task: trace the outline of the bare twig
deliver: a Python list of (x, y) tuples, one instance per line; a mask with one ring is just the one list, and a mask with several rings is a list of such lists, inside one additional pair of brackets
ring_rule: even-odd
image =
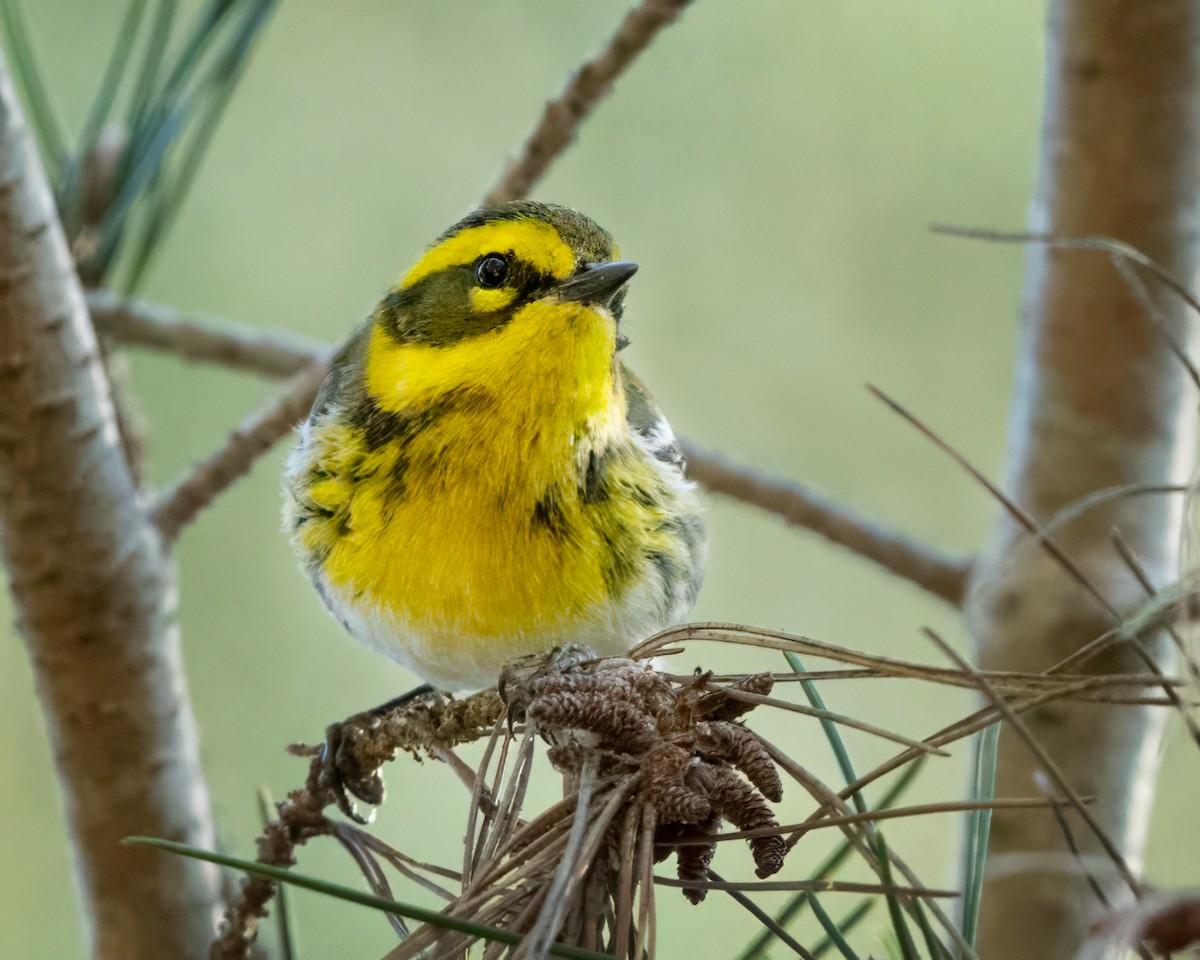
[(299, 372), (314, 362), (326, 362), (333, 353), (328, 345), (292, 334), (266, 334), (244, 327), (234, 327), (214, 318), (190, 319), (174, 308), (141, 300), (120, 298), (108, 290), (88, 290), (87, 303), (97, 330), (119, 343), (173, 353), (188, 361), (201, 361), (282, 378)]
[(171, 543), (183, 528), (189, 523), (222, 492), (251, 468), (255, 462), (304, 418), (312, 405), (326, 372), (325, 364), (316, 363), (296, 374), (281, 393), (247, 418), (229, 437), (223, 446), (197, 465), (161, 495), (152, 513), (165, 542)]
[(730, 831), (714, 834), (704, 840), (687, 840), (677, 841), (680, 845), (748, 839), (758, 836), (793, 834), (801, 836), (813, 830), (859, 823), (875, 823), (883, 820), (925, 816), (932, 814), (984, 810), (999, 810), (1044, 809), (1054, 806), (1069, 806), (1069, 801), (1052, 798), (1016, 798), (987, 801), (958, 801), (923, 804), (894, 808), (867, 810), (863, 812), (835, 816), (823, 815), (820, 819), (743, 831)]
[(614, 81), (654, 39), (662, 29), (674, 21), (691, 0), (641, 0), (626, 16), (598, 54), (586, 62), (572, 75), (558, 97), (548, 102), (539, 121), (501, 177), (484, 198), (483, 205), (492, 205), (524, 197), (545, 172), (554, 159), (570, 144), (580, 126), (611, 88)]
[(930, 229), (934, 233), (968, 239), (976, 239), (999, 243), (1026, 244), (1038, 244), (1060, 249), (1092, 250), (1106, 252), (1114, 259), (1134, 263), (1148, 271), (1173, 292), (1196, 313), (1200, 316), (1200, 300), (1165, 267), (1130, 244), (1105, 236), (1091, 236), (1075, 237), (1047, 232), (1002, 231), (943, 224), (933, 224)]
[[(877, 894), (929, 899), (958, 897), (959, 893), (954, 890), (909, 886), (902, 886), (819, 879), (818, 880), (729, 882), (710, 880), (697, 882), (706, 889), (763, 892), (804, 891)], [(687, 881), (656, 875), (653, 880), (658, 886), (683, 887), (695, 881)]]
[(1022, 506), (1006, 494), (958, 451), (917, 416), (877, 387), (868, 384), (869, 391), (945, 453), (977, 482), (1000, 504), (1011, 519), (1028, 533), (1080, 587), (1089, 594), (1099, 607), (1103, 609), (1113, 623), (1119, 623), (1122, 616), (1080, 567)]
[[(393, 758), (397, 750), (426, 751), (480, 738), (484, 729), (492, 730), (502, 712), (500, 702), (494, 691), (485, 691), (459, 701), (439, 696), (410, 701), (385, 717), (354, 741), (358, 770), (372, 769)], [(278, 805), (278, 818), (267, 825), (258, 841), (258, 860), (269, 865), (290, 866), (295, 862), (295, 849), (314, 837), (329, 834), (340, 828), (323, 815), (326, 808), (338, 802), (338, 792), (334, 787), (331, 767), (336, 761), (323, 755), (320, 749), (293, 744), (293, 754), (313, 757), (304, 787), (291, 792), (286, 801)], [(218, 935), (211, 948), (210, 960), (246, 960), (253, 955), (259, 924), (276, 892), (276, 882), (258, 876), (245, 879), (237, 896), (228, 902)], [(399, 868), (409, 865), (454, 880), (461, 879), (455, 872), (414, 861), (360, 831), (356, 833), (367, 847)]]
[[(257, 843), (258, 861), (275, 866), (292, 866), (295, 862), (295, 849), (313, 837), (332, 833), (335, 825), (325, 817), (323, 810), (335, 801), (322, 786), (320, 760), (315, 760), (311, 765), (305, 787), (291, 792), (286, 801), (277, 805), (278, 817), (267, 825)], [(208, 955), (211, 960), (248, 960), (253, 956), (260, 920), (266, 914), (268, 904), (275, 894), (277, 886), (274, 881), (258, 876), (249, 876), (244, 879), (237, 894), (226, 906), (224, 915)]]
[(890, 572), (957, 606), (961, 603), (970, 566), (969, 558), (948, 556), (902, 533), (884, 528), (856, 511), (796, 482), (769, 476), (754, 470), (733, 465), (720, 454), (685, 444), (689, 475), (707, 489), (759, 507), (777, 515), (790, 524), (805, 528), (881, 566)]
[[(879, 676), (904, 677), (930, 682), (972, 688), (978, 687), (973, 673), (872, 654), (782, 631), (731, 623), (713, 622), (696, 622), (667, 629), (641, 643), (631, 653), (636, 659), (663, 655), (665, 648), (677, 643), (699, 641), (725, 643), (788, 652), (851, 664), (877, 671)], [(1152, 673), (1096, 675), (1068, 675), (1055, 668), (1045, 674), (1004, 671), (986, 672), (985, 677), (1007, 695), (1029, 694), (1048, 689), (1057, 697), (1071, 696), (1080, 692), (1113, 687), (1162, 686), (1165, 682), (1175, 686), (1185, 685), (1185, 681)], [(671, 677), (678, 682), (687, 682), (688, 677)], [(792, 680), (795, 676), (784, 674), (779, 679)]]

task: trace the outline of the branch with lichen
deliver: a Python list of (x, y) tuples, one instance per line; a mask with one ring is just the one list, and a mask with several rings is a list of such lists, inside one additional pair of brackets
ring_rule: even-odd
[[(873, 830), (878, 819), (982, 808), (1013, 811), (1084, 804), (1086, 798), (1021, 798), (918, 806), (905, 811), (856, 811), (847, 802), (863, 786), (1005, 717), (1026, 713), (1052, 701), (1087, 697), (1097, 678), (1135, 688), (1159, 683), (1154, 675), (1100, 678), (1037, 675), (985, 677), (996, 697), (992, 705), (925, 738), (839, 791), (822, 783), (776, 746), (761, 739), (744, 720), (755, 708), (801, 709), (772, 695), (787, 675), (671, 676), (634, 659), (594, 659), (585, 648), (520, 660), (506, 669), (499, 687), (460, 700), (433, 691), (387, 711), (371, 711), (330, 727), (324, 745), (293, 747), (293, 753), (313, 758), (305, 787), (290, 794), (259, 841), (259, 858), (268, 864), (292, 865), (295, 848), (316, 836), (333, 835), (347, 848), (378, 896), (392, 897), (381, 871), (386, 864), (447, 900), (446, 915), (526, 934), (527, 943), (565, 942), (616, 950), (615, 956), (644, 956), (653, 913), (652, 884), (675, 884), (694, 903), (716, 889), (740, 896), (761, 889), (781, 868), (787, 852), (815, 829), (839, 829), (881, 880), (876, 887), (820, 881), (820, 888), (893, 892), (907, 911), (920, 912), (913, 899), (934, 896), (892, 850), (887, 861), (910, 885), (901, 889), (891, 881)], [(377, 804), (385, 800), (381, 769), (402, 753), (455, 761), (454, 748), (480, 739), (488, 742), (481, 764), (464, 779), (471, 793), (462, 872), (417, 863), (359, 827), (328, 818), (326, 808), (335, 805), (362, 824), (350, 797)], [(853, 663), (869, 662), (904, 680), (977, 687), (984, 675), (963, 663), (949, 668), (893, 661), (786, 634), (713, 624), (667, 631), (643, 646), (640, 656), (658, 656), (682, 642), (720, 642)], [(213, 958), (224, 960), (247, 958), (272, 894), (271, 882), (250, 879), (230, 906)], [(538, 737), (549, 745), (547, 758), (564, 779), (564, 800), (531, 816), (522, 810)], [(722, 842), (747, 841), (760, 881), (718, 881), (710, 866)], [(412, 933), (389, 957), (400, 960), (432, 947), (448, 952), (468, 945), (462, 934), (427, 925)], [(818, 807), (803, 823), (779, 824), (772, 807), (783, 795), (783, 774), (809, 792)], [(770, 889), (810, 890), (814, 880), (770, 880)], [(676, 879), (654, 876), (653, 864), (674, 856)], [(926, 906), (954, 941), (950, 921), (933, 903)], [(460, 884), (456, 895), (438, 883), (446, 878)]]
[[(744, 831), (779, 826), (768, 805), (782, 798), (782, 784), (766, 749), (739, 719), (755, 707), (732, 699), (702, 676), (674, 685), (645, 664), (623, 659), (593, 660), (569, 650), (564, 656), (527, 658), (506, 670), (500, 687), (458, 701), (434, 692), (381, 716), (369, 713), (332, 727), (326, 744), (318, 748), (296, 746), (294, 753), (314, 756), (305, 788), (291, 793), (259, 841), (259, 860), (275, 865), (291, 866), (297, 846), (316, 836), (339, 833), (323, 811), (332, 804), (345, 808), (342, 793), (348, 790), (377, 802), (384, 798), (378, 769), (400, 752), (432, 755), (489, 735), (513, 736), (508, 727), (523, 723), (524, 735), (510, 786), (499, 796), (486, 795), (483, 767), (478, 774), (472, 804), (473, 824), (462, 888), (445, 912), (527, 935), (527, 944), (554, 942), (564, 931), (569, 942), (595, 947), (619, 935), (639, 956), (648, 931), (645, 911), (636, 925), (633, 904), (648, 897), (653, 863), (675, 853), (686, 897), (696, 904), (706, 896), (715, 844), (696, 846), (693, 840), (717, 833), (723, 820)], [(230, 905), (211, 956), (223, 960), (248, 957), (273, 891), (270, 882), (251, 878)], [(567, 799), (530, 820), (520, 817), (535, 733), (550, 744), (549, 760), (565, 779)], [(748, 839), (760, 878), (779, 872), (786, 852), (785, 839), (778, 833)], [(413, 956), (434, 944), (445, 950), (461, 935), (427, 925), (407, 939), (393, 957)], [(337, 835), (352, 847), (361, 866), (371, 862), (363, 832), (350, 828), (357, 840)], [(769, 675), (745, 677), (737, 687), (765, 694), (772, 687)], [(634, 870), (610, 854), (628, 848)]]

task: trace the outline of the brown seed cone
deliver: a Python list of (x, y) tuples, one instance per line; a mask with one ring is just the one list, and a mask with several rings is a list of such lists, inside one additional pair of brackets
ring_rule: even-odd
[[(708, 880), (708, 870), (716, 851), (716, 842), (700, 845), (686, 845), (678, 847), (677, 860), (677, 876), (682, 881), (702, 882)], [(719, 818), (715, 816), (691, 828), (683, 835), (689, 839), (713, 835), (719, 828)], [(707, 886), (686, 886), (681, 889), (683, 894), (692, 904), (698, 904), (704, 900), (707, 894)]]
[(641, 709), (628, 702), (597, 691), (579, 694), (567, 692), (549, 694), (536, 699), (529, 705), (527, 717), (542, 727), (575, 728), (600, 735), (602, 747), (620, 752), (641, 752), (659, 740), (659, 735), (655, 724)]
[[(700, 769), (714, 811), (741, 830), (749, 831), (779, 826), (763, 797), (729, 768), (706, 765)], [(749, 843), (755, 860), (757, 875), (761, 878), (774, 874), (781, 868), (786, 850), (786, 842), (779, 836), (753, 838)]]
[(777, 770), (766, 748), (754, 732), (739, 724), (723, 721), (698, 722), (695, 728), (697, 748), (704, 753), (726, 760), (735, 765), (767, 799), (776, 803), (782, 800), (782, 783)]
[[(718, 689), (708, 693), (698, 706), (700, 712), (706, 719), (714, 721), (730, 721), (738, 719), (755, 708), (756, 704), (731, 698), (722, 690)], [(768, 696), (773, 689), (774, 679), (770, 673), (761, 673), (746, 677), (729, 685), (729, 689), (740, 690), (762, 696)]]
[(703, 793), (688, 785), (685, 778), (692, 760), (689, 752), (676, 745), (665, 742), (661, 742), (644, 754), (642, 766), (644, 777), (643, 794), (655, 809), (658, 824), (693, 823), (704, 820), (712, 814), (712, 806)]

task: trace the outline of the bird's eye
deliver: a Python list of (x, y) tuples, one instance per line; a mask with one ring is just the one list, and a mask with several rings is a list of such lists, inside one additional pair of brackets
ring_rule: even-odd
[(500, 254), (489, 254), (482, 257), (477, 263), (475, 269), (476, 280), (479, 286), (488, 289), (492, 289), (502, 286), (508, 276), (509, 266), (508, 258)]

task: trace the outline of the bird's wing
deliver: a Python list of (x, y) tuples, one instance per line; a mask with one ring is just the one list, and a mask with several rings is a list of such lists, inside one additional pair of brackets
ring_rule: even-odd
[(685, 458), (681, 447), (666, 419), (658, 408), (649, 392), (641, 380), (622, 364), (623, 383), (627, 409), (626, 414), (629, 425), (636, 435), (642, 440), (655, 458), (672, 466), (682, 475), (685, 467)]
[(316, 397), (309, 418), (319, 418), (333, 407), (347, 408), (362, 395), (362, 379), (366, 366), (366, 358), (373, 320), (368, 316), (337, 352), (331, 362), (329, 371)]

